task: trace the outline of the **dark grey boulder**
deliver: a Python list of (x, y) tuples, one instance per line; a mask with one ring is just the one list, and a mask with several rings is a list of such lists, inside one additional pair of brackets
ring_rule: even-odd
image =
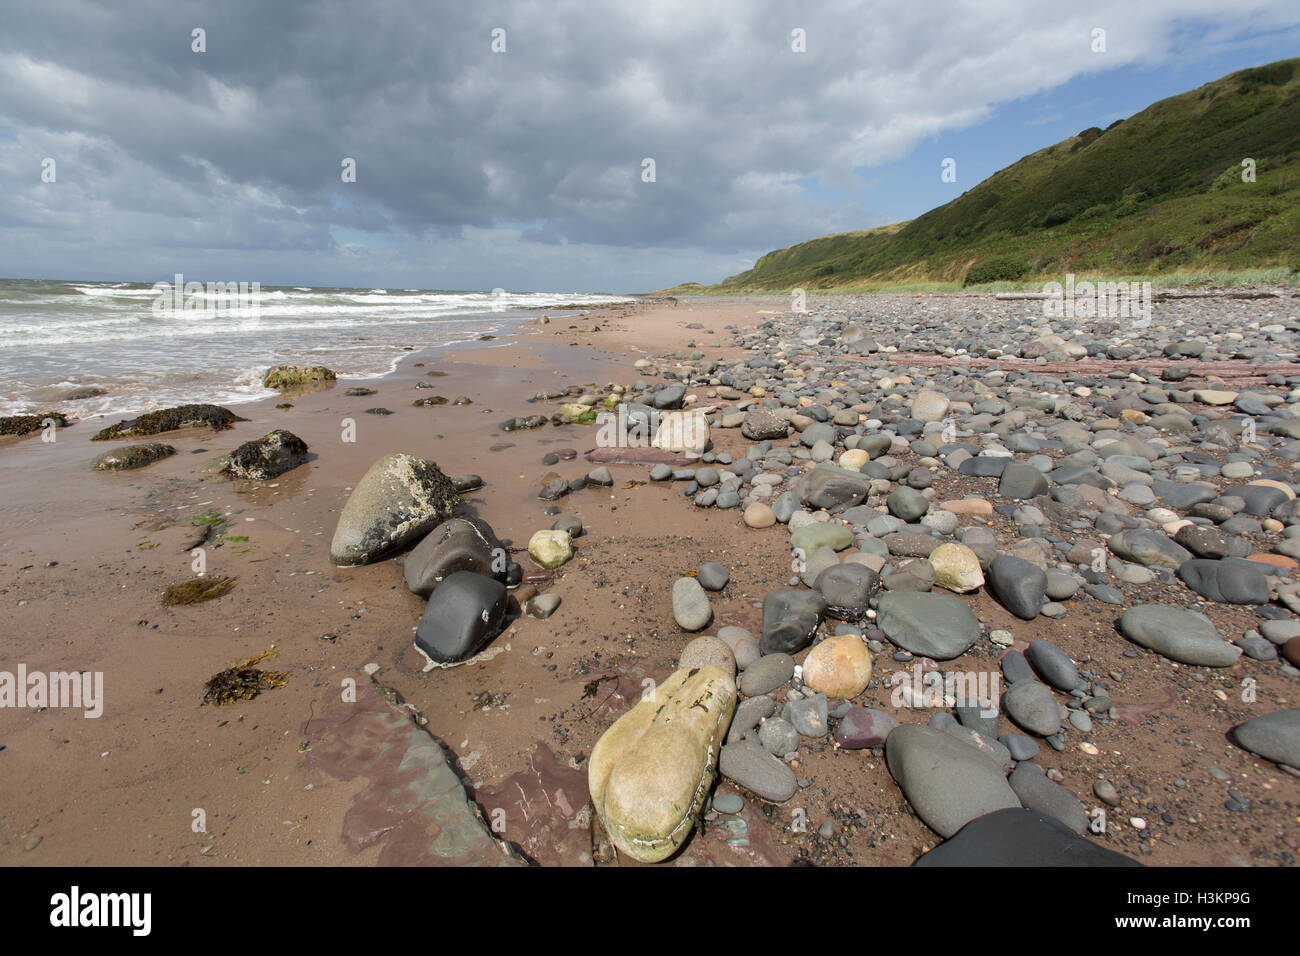
[(1226, 667), (1236, 663), (1241, 656), (1242, 650), (1224, 641), (1214, 625), (1204, 618), (1192, 612), (1166, 605), (1147, 604), (1130, 607), (1119, 619), (1118, 628), (1122, 635), (1134, 642), (1181, 663), (1218, 667)]
[(760, 640), (760, 649), (763, 654), (780, 653), (794, 653), (806, 647), (825, 613), (825, 602), (819, 592), (790, 589), (768, 592), (764, 600), (762, 634)]
[[(489, 526), (477, 519), (452, 518), (437, 526), (403, 560), (404, 578), (409, 590), (426, 599), (446, 577), (458, 571), (469, 571), (489, 577), (498, 577), (494, 564), (496, 541)], [(504, 573), (504, 562), (497, 562)]]
[(1082, 867), (1143, 866), (1140, 862), (1099, 845), (1077, 834), (1059, 820), (1034, 810), (1013, 808), (995, 811), (971, 821), (956, 834), (913, 863), (915, 867), (972, 866), (1025, 867)]
[(1052, 642), (1042, 639), (1031, 641), (1025, 655), (1028, 662), (1043, 681), (1059, 690), (1068, 692), (1080, 686), (1082, 682), (1076, 665), (1064, 651)]
[(843, 621), (860, 621), (866, 614), (869, 602), (879, 589), (880, 579), (876, 572), (864, 565), (856, 563), (844, 563), (831, 566), (822, 571), (815, 580), (814, 587), (821, 595), (825, 603), (824, 616)]
[(1177, 572), (1179, 578), (1196, 593), (1210, 601), (1220, 603), (1254, 605), (1267, 604), (1269, 600), (1269, 587), (1263, 567), (1259, 563), (1238, 558), (1226, 558), (1219, 560), (1196, 558), (1187, 561), (1180, 565)]
[(1000, 603), (1015, 615), (1025, 620), (1031, 620), (1037, 617), (1042, 608), (1047, 587), (1047, 578), (1045, 572), (1035, 564), (1016, 556), (1003, 554), (994, 559), (989, 566), (986, 581), (988, 589)]
[(505, 585), (495, 579), (468, 571), (457, 571), (445, 578), (432, 594), (416, 632), (415, 643), (434, 661), (442, 663), (462, 661), (478, 653), (500, 630), (507, 610), (507, 593)]
[(1250, 752), (1274, 762), (1300, 770), (1300, 708), (1292, 708), (1287, 710), (1277, 711), (1254, 718), (1233, 728), (1229, 735), (1233, 742)]
[(1049, 778), (1040, 766), (1030, 763), (1021, 763), (1009, 776), (1008, 781), (1012, 789), (1025, 807), (1054, 818), (1062, 823), (1076, 834), (1083, 835), (1087, 828), (1087, 813), (1081, 801), (1073, 794)]
[(1006, 465), (1001, 474), (997, 493), (1002, 497), (1015, 500), (1022, 500), (1037, 497), (1047, 493), (1049, 486), (1048, 477), (1031, 465), (1022, 462), (1010, 461)]
[(970, 608), (958, 598), (933, 593), (894, 591), (882, 596), (878, 603), (877, 626), (891, 642), (907, 651), (939, 660), (948, 660), (963, 654), (980, 637), (980, 626)]

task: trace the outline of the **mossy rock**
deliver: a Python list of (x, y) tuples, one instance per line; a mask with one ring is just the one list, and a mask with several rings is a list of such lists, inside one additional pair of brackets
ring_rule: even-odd
[(376, 394), (376, 390), (368, 387), (354, 387), (346, 389), (343, 394), (348, 397), (356, 397), (367, 396)]
[(233, 577), (218, 576), (210, 578), (198, 578), (176, 585), (169, 586), (163, 593), (162, 602), (165, 606), (183, 606), (195, 604), (218, 598), (229, 592), (234, 586), (237, 579)]
[(157, 442), (153, 442), (112, 449), (99, 455), (92, 464), (92, 468), (97, 471), (122, 471), (140, 468), (176, 454), (176, 450), (173, 446)]
[(304, 366), (287, 364), (273, 367), (268, 370), (262, 381), (263, 387), (279, 390), (296, 388), (306, 385), (331, 383), (336, 380), (335, 372), (323, 366)]
[(308, 461), (308, 446), (302, 439), (287, 430), (277, 429), (267, 433), (263, 438), (241, 444), (226, 460), (224, 470), (233, 477), (255, 480), (265, 480), (276, 477)]
[(208, 426), (218, 431), (231, 427), (234, 423), (247, 420), (220, 406), (208, 404), (187, 404), (144, 414), (132, 419), (125, 420), (102, 430), (92, 437), (91, 441), (97, 441), (146, 436), (181, 429)]
[(51, 411), (33, 414), (10, 416), (0, 416), (0, 436), (19, 436), (42, 430), (46, 425), (46, 420), (52, 420), (57, 427), (66, 427), (68, 423), (65, 414), (58, 412)]
[(434, 406), (447, 405), (448, 400), (445, 396), (435, 395), (415, 400), (412, 404), (413, 407)]

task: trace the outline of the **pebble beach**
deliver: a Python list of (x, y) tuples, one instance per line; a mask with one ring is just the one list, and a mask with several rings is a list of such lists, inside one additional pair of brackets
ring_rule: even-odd
[[(30, 671), (102, 673), (102, 715), (49, 706), (0, 708), (0, 756), (9, 772), (0, 820), (0, 857), (10, 864), (701, 866), (888, 866), (1057, 862), (1085, 866), (1294, 866), (1300, 846), (1300, 301), (1293, 288), (1158, 290), (1146, 319), (1050, 315), (1040, 298), (975, 294), (652, 298), (591, 311), (552, 311), (460, 351), (411, 349), (384, 377), (301, 376), (269, 398), (131, 428), (135, 415), (77, 415), (74, 403), (30, 410), (43, 424), (9, 425), (0, 443), (5, 539), (0, 550), (0, 590), (13, 653)], [(263, 667), (285, 676), (246, 698), (204, 701), (213, 674), (271, 650)]]

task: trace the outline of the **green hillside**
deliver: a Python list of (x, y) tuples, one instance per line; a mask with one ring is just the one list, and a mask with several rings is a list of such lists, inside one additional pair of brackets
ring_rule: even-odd
[[(1133, 276), (1271, 269), (1281, 276), (1300, 267), (1300, 58), (1296, 58), (1234, 73), (1186, 94), (1159, 101), (1138, 114), (1104, 129), (1093, 128), (1018, 160), (952, 201), (912, 220), (877, 229), (821, 237), (763, 255), (751, 270), (727, 279), (709, 291), (860, 288), (897, 284), (975, 284), (1046, 279), (1068, 272)], [(1242, 182), (1242, 159), (1256, 160), (1256, 182)]]

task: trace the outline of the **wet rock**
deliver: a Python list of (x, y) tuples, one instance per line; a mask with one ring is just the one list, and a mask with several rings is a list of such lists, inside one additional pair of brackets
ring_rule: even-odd
[[(91, 437), (91, 441), (98, 441), (147, 436), (175, 430), (208, 426), (217, 431), (232, 427), (234, 423), (247, 420), (222, 407), (209, 404), (188, 404), (146, 413), (131, 419), (124, 420), (101, 430)], [(31, 416), (40, 419), (46, 416)], [(43, 427), (38, 421), (37, 428)]]
[(226, 458), (226, 471), (233, 477), (251, 480), (268, 480), (284, 473), (305, 462), (308, 457), (308, 446), (301, 438), (283, 429), (277, 429), (267, 433), (263, 438), (241, 444)]
[(303, 386), (333, 382), (336, 380), (336, 374), (331, 370), (323, 366), (307, 366), (286, 364), (270, 368), (264, 375), (262, 382), (264, 388), (280, 390), (299, 388)]
[(133, 445), (109, 450), (96, 457), (91, 465), (95, 471), (116, 471), (131, 470), (146, 466), (175, 454), (176, 450), (173, 446), (157, 442)]
[(331, 561), (338, 566), (356, 566), (370, 562), (423, 535), (455, 514), (459, 499), (453, 485), (433, 461), (406, 454), (389, 454), (375, 462), (357, 484), (342, 509), (331, 545)]
[(445, 578), (431, 595), (416, 632), (415, 643), (433, 660), (442, 663), (462, 661), (476, 654), (500, 631), (507, 610), (507, 594), (505, 585), (494, 579), (468, 571), (457, 571)]
[(403, 560), (403, 575), (408, 588), (417, 595), (427, 598), (446, 577), (458, 571), (468, 571), (488, 577), (498, 577), (494, 564), (495, 537), (486, 523), (476, 519), (452, 518), (435, 527)]

